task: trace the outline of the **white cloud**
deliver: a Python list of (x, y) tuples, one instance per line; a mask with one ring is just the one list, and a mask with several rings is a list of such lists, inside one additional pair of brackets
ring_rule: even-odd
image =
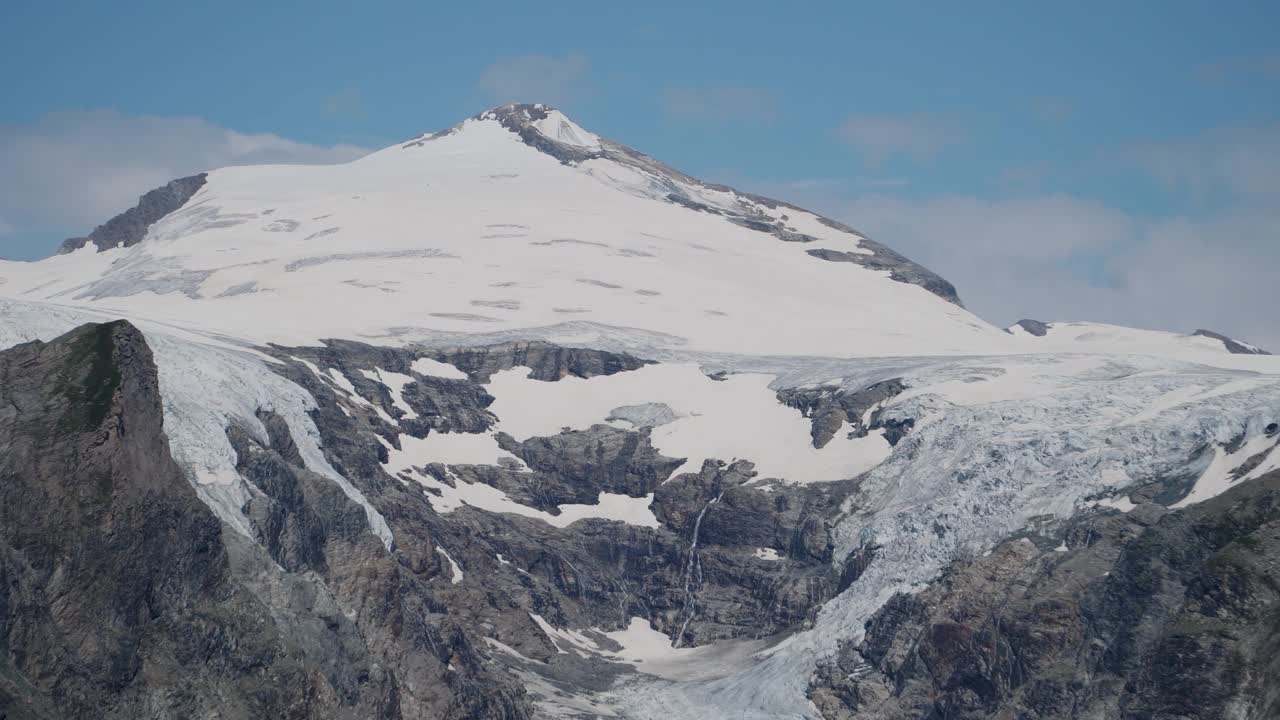
[(0, 216), (7, 220), (16, 239), (6, 241), (6, 249), (19, 256), (37, 253), (34, 249), (16, 247), (25, 235), (40, 236), (47, 246), (51, 232), (63, 232), (67, 236), (82, 234), (134, 204), (140, 195), (175, 178), (210, 169), (232, 165), (271, 163), (323, 164), (349, 161), (370, 151), (365, 148), (349, 145), (318, 146), (294, 141), (271, 133), (244, 133), (218, 126), (200, 118), (133, 115), (107, 110), (47, 114), (28, 125), (0, 126)]
[(873, 223), (885, 230), (900, 234), (917, 249), (941, 257), (953, 255), (967, 257), (999, 256), (1003, 258), (1056, 261), (1082, 254), (1106, 252), (1132, 236), (1132, 223), (1124, 214), (1066, 196), (1046, 196), (1006, 201), (990, 201), (964, 196), (945, 197), (913, 201), (881, 195), (861, 197), (848, 206), (847, 212), (860, 218), (863, 225)]
[(1138, 245), (1108, 260), (1108, 271), (1115, 279), (1117, 292), (1132, 306), (1115, 310), (1138, 323), (1189, 329), (1190, 325), (1218, 330), (1280, 353), (1280, 324), (1277, 320), (1276, 282), (1280, 259), (1280, 210), (1268, 209), (1234, 211), (1211, 219), (1176, 218), (1148, 224)]
[(545, 103), (559, 105), (570, 101), (585, 91), (589, 82), (590, 66), (586, 56), (575, 53), (558, 56), (531, 54), (500, 60), (484, 70), (477, 84), (492, 100), (500, 103), (515, 102)]
[(1164, 143), (1152, 143), (1132, 148), (1127, 155), (1147, 172), (1169, 187), (1187, 192), (1200, 199), (1213, 193), (1225, 193), (1246, 201), (1276, 199), (1280, 194), (1280, 125), (1256, 128), (1223, 128), (1207, 131), (1195, 137)]
[[(987, 199), (969, 195), (918, 197), (884, 189), (877, 192), (849, 180), (774, 183), (759, 190), (812, 208), (847, 223), (952, 280), (969, 309), (1002, 326), (1024, 317), (1046, 320), (1089, 320), (1187, 332), (1204, 326), (1280, 352), (1280, 327), (1274, 290), (1280, 258), (1280, 126), (1214, 130), (1164, 143), (1153, 143), (1117, 154), (1175, 190), (1215, 201), (1197, 206), (1194, 216), (1178, 212), (1162, 217), (1133, 214), (1086, 199), (1036, 192), (1046, 175), (1041, 168), (1015, 168), (997, 177), (996, 186), (1020, 190), (1015, 198)], [(870, 154), (937, 151), (951, 136), (942, 127), (924, 120), (905, 122), (892, 118), (864, 117), (842, 129), (846, 140)]]
[(837, 137), (843, 142), (858, 151), (868, 163), (875, 165), (897, 155), (907, 155), (917, 160), (929, 159), (945, 147), (963, 141), (963, 134), (934, 117), (925, 114), (903, 115), (858, 114), (847, 117), (837, 129)]
[(667, 117), (675, 120), (689, 122), (724, 122), (745, 120), (765, 124), (773, 122), (777, 115), (777, 102), (770, 92), (762, 88), (727, 86), (704, 86), (700, 87), (674, 87), (665, 89), (662, 94), (662, 108)]
[(1276, 323), (1275, 277), (1280, 261), (1280, 211), (1242, 209), (1210, 219), (1174, 218), (1154, 221), (1132, 216), (1100, 204), (1064, 196), (1049, 196), (996, 201), (965, 197), (913, 199), (870, 194), (825, 207), (826, 211), (953, 281), (970, 310), (1001, 326), (1025, 317), (1048, 321), (1089, 320), (1187, 332), (1204, 326), (1280, 352), (1280, 323)]

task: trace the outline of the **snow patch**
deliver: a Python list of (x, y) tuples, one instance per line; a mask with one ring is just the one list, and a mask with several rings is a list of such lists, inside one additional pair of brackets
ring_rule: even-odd
[(531, 618), (551, 641), (559, 654), (566, 654), (575, 651), (584, 656), (599, 651), (599, 647), (595, 642), (578, 631), (557, 629), (537, 613), (529, 612)]
[(454, 365), (424, 357), (414, 360), (410, 367), (412, 371), (425, 376), (439, 377), (444, 378), (465, 380), (469, 377)]
[[(1221, 446), (1214, 446), (1213, 455), (1208, 466), (1197, 480), (1190, 493), (1171, 507), (1177, 508), (1184, 507), (1210, 499), (1226, 491), (1239, 482), (1257, 477), (1271, 468), (1275, 463), (1277, 440), (1262, 434), (1258, 434), (1251, 437), (1233, 452), (1228, 452)], [(1244, 462), (1262, 453), (1268, 453), (1268, 461), (1246, 473), (1237, 472)]]
[(395, 472), (432, 463), (451, 465), (496, 465), (505, 464), (522, 468), (527, 468), (519, 458), (500, 447), (493, 433), (430, 432), (424, 439), (402, 434), (398, 437), (402, 448), (398, 450), (393, 448), (389, 451), (390, 457), (386, 465)]
[(451, 584), (460, 584), (463, 580), (464, 576), (462, 568), (442, 546), (437, 545), (436, 549), (446, 560), (449, 564), (451, 571)]
[(661, 525), (650, 508), (654, 494), (636, 498), (621, 494), (600, 493), (595, 504), (567, 504), (558, 506), (557, 515), (518, 503), (497, 488), (481, 483), (468, 483), (450, 473), (452, 486), (418, 469), (430, 463), (449, 465), (505, 465), (512, 468), (528, 470), (523, 461), (499, 447), (493, 434), (431, 433), (425, 438), (416, 438), (406, 435), (400, 435), (401, 449), (388, 446), (387, 471), (397, 477), (410, 477), (428, 490), (429, 501), (437, 512), (448, 513), (465, 506), (496, 513), (509, 513), (542, 520), (555, 527), (565, 527), (580, 520), (594, 518), (621, 522), (642, 527), (656, 528)]
[(615, 408), (661, 404), (669, 408), (675, 418), (653, 429), (650, 437), (655, 448), (668, 457), (686, 458), (686, 463), (676, 472), (697, 471), (705, 459), (749, 459), (762, 478), (776, 478), (799, 483), (840, 480), (857, 476), (884, 461), (892, 449), (880, 430), (863, 437), (838, 437), (821, 449), (813, 448), (809, 421), (798, 410), (780, 404), (770, 384), (775, 378), (770, 374), (738, 373), (721, 380), (711, 380), (693, 363), (648, 364), (640, 369), (587, 379), (567, 377), (551, 383), (531, 379), (528, 367), (495, 372), (487, 388), (496, 399), (490, 409), (500, 419), (496, 428), (518, 439), (558, 434), (562, 428), (585, 429), (614, 415)]
[(547, 111), (546, 117), (532, 122), (533, 127), (544, 136), (562, 143), (582, 148), (594, 150), (600, 148), (600, 141), (599, 137), (583, 129), (558, 110)]
[(1100, 499), (1090, 503), (1095, 506), (1115, 509), (1123, 513), (1128, 513), (1137, 506), (1132, 502), (1128, 496), (1114, 496)]

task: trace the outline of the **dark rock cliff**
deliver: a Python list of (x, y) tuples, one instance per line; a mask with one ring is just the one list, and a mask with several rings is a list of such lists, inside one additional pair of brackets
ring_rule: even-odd
[[(470, 377), (462, 381), (417, 375), (403, 387), (403, 400), (420, 415), (393, 428), (361, 402), (352, 402), (309, 369), (292, 360), (279, 370), (311, 393), (319, 404), (314, 416), (331, 463), (354, 481), (392, 522), (399, 552), (412, 544), (406, 534), (424, 532), (423, 544), (439, 543), (466, 570), (465, 581), (448, 588), (452, 612), (465, 605), (473, 628), (488, 627), (489, 636), (539, 661), (560, 662), (544, 633), (523, 613), (511, 614), (513, 606), (541, 614), (556, 626), (622, 628), (634, 617), (643, 617), (674, 640), (683, 629), (686, 645), (718, 638), (762, 637), (800, 626), (837, 585), (829, 561), (828, 522), (844, 495), (840, 485), (780, 487), (767, 491), (746, 486), (755, 477), (748, 462), (727, 469), (712, 461), (696, 472), (671, 476), (684, 459), (663, 457), (651, 446), (648, 428), (628, 430), (605, 424), (521, 441), (499, 434), (499, 443), (530, 467), (519, 471), (496, 465), (425, 465), (422, 471), (442, 482), (479, 483), (495, 487), (519, 503), (557, 515), (559, 504), (594, 504), (604, 492), (639, 497), (654, 493), (651, 509), (662, 525), (652, 529), (597, 519), (582, 520), (562, 529), (535, 519), (464, 508), (443, 514), (429, 508), (430, 496), (410, 477), (387, 484), (382, 441), (397, 447), (402, 433), (423, 437), (432, 432), (482, 431), (495, 421), (485, 408), (493, 401), (483, 386), (495, 371), (529, 366), (532, 378), (544, 382), (625, 372), (644, 366), (646, 361), (622, 354), (541, 343), (505, 343), (476, 348), (395, 349), (333, 341), (324, 348), (276, 348), (280, 359), (304, 358), (320, 369), (337, 368), (353, 381), (358, 392), (393, 417), (400, 414), (384, 387), (364, 375), (376, 367), (409, 374), (415, 356), (450, 362)], [(764, 548), (779, 552), (779, 560), (762, 560), (755, 554)], [(390, 498), (403, 496), (403, 510), (386, 506)], [(485, 585), (480, 601), (471, 573)], [(692, 518), (706, 516), (697, 529)]]
[(169, 454), (154, 363), (140, 332), (125, 322), (80, 328), (50, 343), (29, 343), (0, 354), (0, 718), (526, 718), (529, 707), (511, 680), (489, 674), (458, 627), (438, 617), (442, 610), (426, 586), (439, 567), (389, 555), (367, 529), (363, 512), (332, 485), (300, 468), (278, 418), (265, 417), (273, 448), (263, 448), (231, 428), (244, 475), (262, 491), (246, 508), (257, 526), (259, 545), (221, 525), (197, 496)]
[(1280, 716), (1280, 551), (1280, 473), (1269, 474), (1197, 506), (1172, 512), (1148, 503), (1126, 514), (1110, 511), (1075, 520), (1068, 529), (1064, 551), (1041, 549), (1027, 539), (1007, 541), (986, 557), (955, 565), (939, 582), (917, 595), (896, 595), (867, 623), (864, 641), (848, 645), (816, 677), (809, 696), (828, 719), (987, 718), (1114, 718), (1126, 720), (1261, 720)]
[(1205, 337), (1222, 342), (1228, 352), (1234, 354), (1257, 355), (1269, 355), (1272, 353), (1257, 347), (1244, 344), (1224, 335), (1210, 330), (1202, 329), (1198, 329), (1191, 334), (1194, 336)]
[(275, 622), (271, 610), (251, 595), (238, 592), (220, 524), (195, 495), (170, 456), (161, 425), (160, 398), (150, 352), (136, 328), (119, 321), (110, 325), (85, 326), (49, 344), (31, 343), (0, 353), (0, 498), (0, 715), (13, 718), (188, 717), (220, 717), (306, 717), (332, 699), (333, 688)]
[[(169, 452), (156, 369), (142, 334), (126, 322), (84, 327), (48, 343), (31, 343), (0, 353), (0, 698), (0, 716), (10, 718), (529, 718), (533, 702), (504, 667), (521, 662), (488, 646), (487, 637), (543, 664), (540, 671), (572, 690), (596, 685), (620, 669), (604, 659), (564, 655), (529, 615), (536, 612), (558, 627), (622, 628), (638, 615), (685, 646), (721, 638), (762, 637), (802, 625), (834, 590), (827, 520), (841, 495), (826, 489), (753, 490), (750, 463), (716, 464), (667, 480), (682, 460), (660, 456), (648, 442), (648, 431), (606, 426), (506, 444), (532, 467), (541, 496), (512, 484), (508, 489), (534, 506), (595, 501), (602, 491), (654, 497), (657, 529), (594, 519), (558, 529), (538, 520), (464, 508), (440, 514), (418, 484), (386, 476), (383, 442), (399, 438), (380, 417), (354, 402), (341, 409), (335, 390), (297, 363), (281, 369), (316, 395), (315, 419), (329, 461), (360, 488), (391, 525), (396, 539), (390, 553), (368, 529), (365, 512), (331, 481), (307, 470), (283, 417), (260, 410), (261, 429), (230, 427), (225, 430), (251, 493), (243, 508), (251, 538), (222, 525), (200, 500)], [(535, 344), (509, 344), (478, 350), (433, 352), (485, 380), (494, 370), (527, 363), (546, 381), (635, 369), (644, 363), (625, 356)], [(488, 396), (477, 381), (419, 378), (403, 396), (431, 422), (411, 426), (424, 435), (443, 427), (484, 429)], [(408, 368), (410, 358), (391, 350), (354, 345), (312, 351), (317, 364), (342, 367), (363, 383), (360, 367)], [(455, 467), (455, 473), (502, 487), (500, 468)], [(371, 380), (361, 391), (394, 409), (384, 387)]]
[(91, 243), (101, 250), (135, 245), (144, 238), (149, 227), (165, 216), (181, 208), (207, 181), (207, 172), (176, 179), (141, 196), (136, 206), (127, 210), (94, 229), (87, 237), (71, 238), (63, 242), (59, 250), (59, 254), (69, 253)]

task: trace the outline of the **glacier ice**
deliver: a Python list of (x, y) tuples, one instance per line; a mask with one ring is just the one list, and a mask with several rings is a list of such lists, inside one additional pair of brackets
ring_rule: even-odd
[[(164, 428), (174, 457), (203, 501), (227, 524), (247, 537), (254, 536), (242, 509), (255, 491), (236, 471), (236, 455), (225, 432), (232, 424), (248, 432), (265, 445), (268, 433), (256, 414), (261, 410), (278, 413), (285, 421), (307, 468), (337, 484), (347, 496), (365, 509), (371, 531), (390, 549), (394, 537), (385, 519), (354, 486), (327, 462), (320, 447), (320, 434), (308, 413), (316, 407), (312, 395), (269, 369), (268, 362), (275, 362), (256, 352), (188, 332), (173, 334), (155, 323), (137, 322), (152, 349), (158, 372), (164, 415)], [(115, 319), (105, 313), (0, 299), (0, 349), (31, 340), (48, 341), (82, 324)]]

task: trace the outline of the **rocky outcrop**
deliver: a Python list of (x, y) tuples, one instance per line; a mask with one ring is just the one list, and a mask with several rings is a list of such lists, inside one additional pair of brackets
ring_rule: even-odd
[(1072, 521), (1058, 550), (1021, 539), (1005, 542), (986, 557), (955, 564), (935, 585), (916, 595), (896, 595), (867, 623), (863, 640), (844, 645), (836, 659), (819, 670), (809, 694), (825, 718), (1125, 718), (1263, 719), (1280, 715), (1279, 660), (1280, 572), (1273, 561), (1280, 551), (1280, 473), (1271, 473), (1202, 504), (1174, 512), (1148, 503), (1125, 514), (1109, 510)]
[(819, 217), (819, 221), (827, 226), (859, 236), (859, 248), (870, 252), (847, 252), (821, 248), (806, 250), (807, 254), (822, 260), (853, 263), (872, 270), (885, 271), (895, 281), (917, 285), (953, 304), (964, 307), (954, 285), (936, 273), (912, 261), (889, 247), (865, 237), (842, 223)]
[[(332, 395), (333, 374), (320, 379), (298, 360), (305, 360), (325, 373), (336, 372), (354, 387), (361, 399), (378, 404), (387, 415), (396, 418), (401, 429), (416, 437), (425, 437), (428, 431), (477, 433), (489, 429), (497, 420), (488, 409), (494, 400), (484, 387), (494, 373), (518, 367), (530, 368), (530, 379), (550, 382), (566, 377), (587, 378), (638, 369), (649, 362), (621, 353), (560, 346), (544, 342), (512, 342), (472, 347), (391, 348), (333, 339), (321, 348), (271, 348), (278, 358), (290, 364), (284, 375), (314, 394)], [(413, 377), (401, 390), (403, 399), (418, 417), (405, 419), (403, 409), (397, 406), (388, 387), (368, 375), (384, 370)], [(424, 375), (413, 370), (413, 362), (424, 358), (449, 364), (468, 377), (461, 379)], [(364, 415), (360, 400), (343, 405), (349, 413)], [(376, 416), (369, 421), (378, 425)]]
[(447, 472), (443, 465), (433, 464), (426, 469), (441, 482), (452, 483), (450, 475), (468, 483), (480, 483), (497, 488), (521, 504), (558, 515), (558, 506), (566, 504), (596, 504), (601, 493), (621, 494), (633, 497), (643, 497), (651, 493), (683, 463), (683, 459), (665, 458), (651, 445), (649, 430), (629, 431), (598, 423), (587, 430), (565, 431), (555, 436), (530, 438), (522, 442), (504, 434), (498, 434), (499, 445), (524, 462), (526, 468), (485, 465), (452, 465)]
[(0, 353), (0, 498), (0, 716), (28, 718), (346, 716), (363, 707), (370, 717), (388, 717), (385, 704), (346, 693), (334, 673), (359, 674), (358, 661), (326, 673), (273, 617), (273, 609), (251, 595), (238, 592), (232, 555), (218, 522), (198, 498), (170, 457), (161, 426), (160, 398), (149, 349), (131, 324), (85, 326), (49, 344), (33, 343)]
[(531, 369), (529, 378), (542, 381), (553, 381), (568, 377), (588, 378), (638, 369), (651, 362), (625, 354), (584, 348), (566, 347), (540, 341), (503, 343), (478, 347), (439, 348), (427, 350), (424, 356), (453, 365), (478, 382), (487, 382), (494, 373), (519, 366)]
[(135, 245), (142, 240), (151, 226), (165, 216), (181, 208), (207, 182), (207, 172), (170, 181), (162, 187), (150, 191), (140, 197), (136, 206), (127, 210), (94, 229), (87, 237), (72, 238), (63, 242), (58, 254), (69, 253), (91, 243), (101, 250)]
[(811, 432), (814, 448), (823, 448), (847, 422), (850, 426), (849, 437), (865, 437), (874, 422), (863, 423), (864, 416), (869, 410), (901, 393), (906, 387), (901, 379), (895, 378), (872, 384), (860, 390), (848, 392), (838, 387), (822, 387), (788, 388), (777, 392), (778, 401), (785, 405), (799, 409), (811, 422)]
[(1231, 338), (1211, 330), (1197, 329), (1192, 336), (1206, 337), (1222, 342), (1229, 353), (1235, 354), (1258, 355), (1271, 355), (1267, 351), (1257, 347), (1239, 342)]
[[(81, 328), (52, 342), (22, 345), (0, 354), (0, 608), (0, 716), (31, 718), (263, 718), (526, 718), (530, 710), (514, 680), (490, 673), (469, 639), (431, 593), (430, 581), (444, 570), (413, 553), (390, 555), (368, 531), (363, 511), (332, 485), (305, 472), (282, 419), (264, 413), (265, 439), (231, 428), (242, 472), (262, 492), (249, 503), (258, 533), (257, 544), (222, 525), (198, 497), (168, 452), (155, 367), (141, 333), (125, 322)], [(431, 540), (408, 526), (405, 539)], [(380, 499), (393, 510), (395, 496)]]
[[(750, 463), (706, 463), (699, 472), (671, 476), (684, 459), (663, 457), (651, 444), (649, 428), (663, 421), (662, 407), (621, 408), (633, 430), (606, 424), (521, 440), (498, 434), (500, 445), (526, 465), (427, 465), (420, 470), (446, 484), (479, 483), (498, 489), (519, 504), (557, 516), (563, 504), (595, 504), (603, 493), (655, 497), (650, 507), (658, 527), (587, 518), (562, 528), (534, 518), (463, 507), (446, 511), (432, 507), (435, 497), (410, 476), (390, 479), (384, 469), (388, 446), (399, 447), (404, 435), (457, 432), (492, 401), (483, 383), (499, 370), (530, 366), (532, 379), (548, 382), (638, 369), (647, 361), (624, 355), (538, 343), (505, 343), (482, 347), (393, 349), (335, 341), (322, 348), (274, 348), (284, 363), (275, 369), (304, 388), (316, 399), (315, 420), (328, 461), (368, 497), (395, 530), (400, 595), (418, 595), (430, 612), (437, 644), (449, 627), (462, 656), (479, 658), (543, 678), (570, 694), (609, 686), (607, 678), (620, 671), (611, 660), (562, 653), (529, 613), (558, 628), (617, 630), (639, 617), (684, 647), (730, 638), (761, 638), (803, 627), (838, 585), (831, 564), (830, 524), (851, 484), (757, 487)], [(242, 472), (266, 497), (253, 505), (258, 540), (283, 566), (335, 573), (333, 546), (328, 525), (311, 520), (333, 516), (324, 485), (291, 462), (288, 439), (259, 441), (236, 437)], [(386, 386), (366, 376), (376, 368), (411, 376), (400, 395), (420, 416), (407, 419), (395, 405)], [(467, 375), (466, 379), (435, 378), (414, 372), (412, 363), (422, 356), (450, 364)], [(356, 401), (327, 374), (333, 369), (349, 380), (364, 401)], [(428, 407), (420, 392), (427, 383), (437, 395)], [(364, 402), (375, 403), (391, 421), (372, 411)], [(261, 416), (269, 435), (275, 420)], [(374, 626), (406, 622), (388, 617)], [(450, 563), (460, 568), (456, 584)]]
[[(877, 243), (875, 247), (877, 251), (870, 254), (840, 251), (824, 248), (811, 249), (806, 251), (808, 255), (825, 261), (853, 263), (869, 269), (888, 272), (891, 278), (897, 281), (917, 285), (954, 304), (964, 307), (953, 284), (924, 267), (917, 265), (894, 251)], [(872, 242), (864, 238), (859, 243), (865, 246)]]
[(1046, 336), (1050, 327), (1050, 324), (1031, 319), (1022, 319), (1015, 323), (1015, 326), (1019, 327), (1031, 335), (1038, 337), (1042, 337)]

